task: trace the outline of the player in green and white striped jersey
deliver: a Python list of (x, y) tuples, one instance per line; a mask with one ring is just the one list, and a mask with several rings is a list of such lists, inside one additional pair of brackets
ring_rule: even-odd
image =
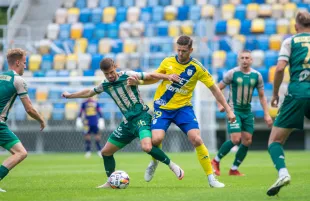
[[(141, 98), (138, 86), (133, 86), (127, 85), (128, 79), (130, 76), (134, 76), (141, 80), (164, 79), (168, 79), (174, 82), (173, 77), (157, 73), (139, 73), (132, 71), (127, 71), (116, 72), (116, 65), (113, 60), (109, 58), (105, 58), (100, 63), (100, 68), (103, 72), (106, 78), (104, 82), (93, 89), (88, 89), (73, 93), (64, 92), (62, 96), (66, 98), (86, 98), (105, 92), (109, 94), (121, 111), (124, 117), (123, 122), (113, 131), (104, 147), (101, 151), (107, 176), (108, 178), (115, 170), (115, 160), (113, 154), (128, 144), (133, 140), (138, 137), (140, 138), (142, 149), (156, 159), (168, 165), (180, 181), (184, 177), (184, 171), (179, 166), (172, 162), (166, 154), (159, 148), (153, 146), (151, 141), (152, 135), (150, 129), (152, 116), (147, 112), (149, 108), (144, 103)], [(108, 182), (98, 187), (99, 188), (109, 188), (110, 186)]]
[[(0, 145), (11, 153), (13, 154), (5, 160), (0, 167), (0, 181), (9, 173), (9, 171), (13, 168), (19, 163), (25, 159), (27, 155), (27, 152), (17, 136), (7, 127), (6, 121), (8, 118), (9, 112), (15, 100), (18, 96), (23, 104), (26, 111), (30, 116), (38, 121), (41, 125), (41, 131), (44, 129), (45, 125), (44, 119), (42, 117), (33, 107), (28, 95), (27, 86), (22, 76), (26, 67), (26, 52), (19, 48), (9, 50), (7, 54), (7, 58), (9, 66), (9, 71), (0, 74), (0, 138)], [(6, 191), (0, 188), (0, 192), (4, 192)]]
[[(230, 135), (230, 140), (227, 140), (221, 147), (217, 155), (212, 161), (213, 168), (216, 175), (220, 175), (220, 161), (224, 156), (228, 154), (233, 146), (237, 145), (241, 142), (234, 161), (228, 175), (243, 176), (243, 174), (238, 171), (238, 168), (247, 155), (248, 149), (252, 142), (252, 137), (254, 130), (254, 117), (251, 110), (251, 104), (253, 92), (256, 88), (259, 94), (259, 99), (264, 112), (264, 119), (267, 125), (271, 127), (273, 121), (269, 114), (267, 103), (264, 93), (264, 83), (261, 74), (257, 71), (251, 68), (252, 60), (251, 52), (246, 50), (243, 51), (238, 54), (239, 66), (230, 70), (224, 75), (224, 79), (219, 83), (219, 87), (222, 91), (228, 84), (230, 88), (228, 103), (233, 110), (236, 116), (236, 122), (230, 123), (228, 120), (227, 125), (228, 132)], [(220, 104), (220, 111), (224, 111), (224, 110)]]

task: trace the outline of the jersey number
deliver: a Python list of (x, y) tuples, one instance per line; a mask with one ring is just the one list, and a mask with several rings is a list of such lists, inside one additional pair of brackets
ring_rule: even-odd
[(308, 64), (310, 59), (310, 43), (302, 43), (302, 47), (306, 47), (308, 49), (307, 54), (304, 60), (304, 64), (303, 67), (306, 68), (310, 68), (310, 65)]

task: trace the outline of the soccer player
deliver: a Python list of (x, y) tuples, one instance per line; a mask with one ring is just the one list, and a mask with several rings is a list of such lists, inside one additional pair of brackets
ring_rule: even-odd
[[(199, 127), (198, 123), (191, 104), (191, 100), (194, 89), (198, 81), (200, 81), (206, 85), (211, 91), (218, 102), (223, 105), (227, 113), (229, 121), (234, 122), (235, 120), (235, 116), (228, 104), (227, 104), (223, 95), (215, 83), (211, 75), (203, 66), (200, 62), (190, 56), (193, 50), (192, 46), (193, 40), (187, 36), (180, 36), (177, 41), (177, 56), (166, 57), (162, 62), (156, 72), (165, 74), (177, 78), (178, 82), (171, 83), (169, 80), (162, 81), (156, 91), (154, 98), (154, 117), (152, 123), (152, 139), (153, 145), (159, 146), (164, 138), (166, 131), (172, 122), (176, 124), (187, 136), (192, 145), (195, 147), (198, 159), (204, 171), (208, 178), (209, 184), (212, 187), (220, 188), (226, 186), (214, 177), (208, 150), (201, 139)], [(152, 178), (158, 165), (158, 161), (152, 159), (145, 173), (145, 180), (149, 182)], [(143, 84), (149, 84), (157, 82), (155, 81), (146, 82)]]
[[(102, 129), (104, 128), (104, 120), (101, 112), (101, 108), (99, 104), (94, 98), (91, 97), (82, 103), (81, 107), (80, 112), (76, 121), (77, 126), (79, 127), (84, 125), (84, 132), (85, 148), (86, 154), (85, 152), (85, 157), (88, 158), (91, 156), (91, 135), (92, 133), (95, 137), (96, 146), (98, 151), (98, 154), (101, 158), (101, 144), (100, 146), (101, 135), (99, 131), (99, 126), (101, 130)], [(82, 115), (83, 117), (83, 122), (82, 119)]]
[[(123, 72), (125, 71), (117, 72), (116, 69), (116, 64), (111, 58), (104, 58), (100, 63), (100, 68), (103, 72), (106, 78), (105, 81), (94, 89), (87, 89), (77, 92), (71, 94), (67, 92), (65, 92), (61, 95), (66, 98), (87, 98), (103, 92), (108, 93), (118, 106), (124, 116), (124, 120), (110, 136), (107, 142), (101, 151), (107, 176), (108, 178), (115, 170), (115, 160), (113, 154), (128, 144), (133, 140), (138, 137), (140, 138), (142, 149), (153, 157), (169, 166), (169, 167), (175, 174), (180, 181), (184, 177), (184, 171), (179, 166), (172, 162), (166, 154), (159, 148), (152, 146), (150, 126), (152, 117), (147, 112), (149, 108), (144, 103), (141, 98), (139, 90), (137, 86), (131, 86), (127, 85), (127, 78), (130, 76), (138, 76), (141, 80), (164, 79), (171, 79), (171, 76), (162, 75), (157, 73), (139, 73), (131, 71)], [(108, 182), (98, 187), (99, 188), (111, 188)]]
[[(256, 88), (258, 91), (260, 102), (264, 112), (264, 119), (269, 128), (272, 126), (273, 121), (269, 114), (267, 102), (264, 93), (264, 85), (262, 75), (257, 71), (251, 68), (252, 60), (251, 52), (243, 49), (238, 56), (239, 66), (236, 67), (230, 70), (225, 74), (223, 80), (218, 85), (222, 91), (229, 84), (230, 90), (228, 101), (229, 105), (233, 109), (236, 116), (236, 122), (231, 123), (227, 121), (227, 128), (230, 135), (230, 139), (223, 143), (216, 156), (212, 161), (213, 170), (216, 175), (220, 176), (220, 160), (230, 152), (233, 147), (241, 142), (241, 143), (237, 152), (232, 166), (229, 172), (229, 175), (241, 176), (245, 175), (238, 171), (238, 168), (247, 155), (248, 149), (252, 142), (252, 137), (254, 129), (254, 117), (251, 110), (251, 104), (253, 92)], [(223, 112), (224, 108), (220, 105), (219, 106), (220, 111)]]
[[(27, 152), (19, 139), (8, 127), (6, 123), (10, 109), (18, 95), (26, 111), (29, 115), (40, 123), (41, 131), (45, 128), (45, 122), (43, 118), (33, 107), (29, 97), (27, 89), (27, 85), (22, 76), (26, 67), (26, 52), (19, 48), (15, 49), (10, 49), (7, 54), (7, 59), (9, 67), (9, 71), (0, 74), (0, 138), (0, 145), (11, 153), (12, 155), (5, 160), (0, 167), (0, 181), (9, 173), (9, 171), (13, 168), (27, 157)], [(0, 192), (6, 192), (6, 191), (0, 188)]]
[(273, 107), (277, 107), (279, 102), (279, 88), (283, 80), (285, 67), (289, 64), (290, 66), (290, 82), (288, 88), (288, 90), (283, 103), (279, 110), (270, 134), (268, 145), (268, 150), (276, 169), (277, 169), (279, 178), (277, 180), (267, 191), (267, 195), (272, 196), (277, 195), (282, 187), (290, 183), (291, 178), (286, 167), (283, 146), (286, 140), (294, 129), (303, 129), (304, 117), (305, 116), (310, 119), (310, 14), (306, 11), (299, 11), (297, 14), (295, 27), (297, 34), (284, 40), (281, 47), (275, 74), (273, 93), (271, 104)]

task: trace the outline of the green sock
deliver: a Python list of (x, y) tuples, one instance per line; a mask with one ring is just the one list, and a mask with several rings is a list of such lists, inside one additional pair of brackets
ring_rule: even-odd
[(150, 155), (157, 160), (163, 162), (161, 163), (166, 163), (164, 164), (168, 165), (170, 164), (170, 160), (169, 158), (162, 150), (157, 147), (153, 146), (151, 150), (148, 154)]
[(108, 177), (115, 171), (115, 167), (116, 165), (115, 160), (113, 155), (109, 156), (103, 156), (104, 165), (107, 177)]
[(1, 180), (9, 173), (9, 169), (2, 165), (0, 167), (0, 180)]
[(239, 147), (239, 148), (236, 154), (235, 159), (233, 163), (233, 165), (238, 167), (242, 162), (246, 156), (248, 151), (248, 147), (242, 144)]
[(220, 158), (221, 159), (230, 152), (231, 148), (235, 146), (234, 145), (231, 140), (227, 140), (227, 141), (223, 143), (219, 150), (217, 155), (219, 159)]
[(284, 168), (286, 167), (285, 162), (284, 152), (282, 144), (281, 144), (277, 142), (273, 142), (273, 143), (269, 145), (268, 150), (273, 162), (275, 166), (278, 171), (282, 168)]

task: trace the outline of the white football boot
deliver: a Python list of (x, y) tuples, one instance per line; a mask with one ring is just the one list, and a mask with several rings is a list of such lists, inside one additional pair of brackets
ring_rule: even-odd
[(280, 177), (279, 177), (275, 183), (268, 189), (267, 194), (269, 196), (274, 196), (278, 194), (281, 188), (289, 184), (291, 180), (291, 179), (290, 175), (284, 175)]
[(150, 182), (152, 179), (155, 173), (155, 171), (159, 163), (160, 162), (156, 160), (152, 160), (149, 164), (145, 172), (145, 173), (144, 177), (145, 181)]

